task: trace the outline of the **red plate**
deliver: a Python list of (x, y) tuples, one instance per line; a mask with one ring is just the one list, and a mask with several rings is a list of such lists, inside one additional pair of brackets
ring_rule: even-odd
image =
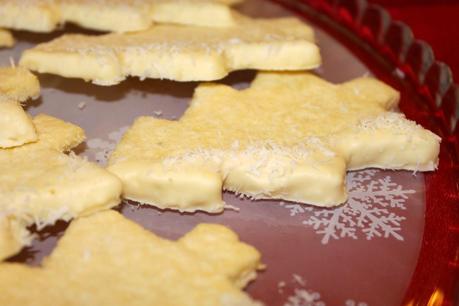
[[(238, 8), (251, 16), (300, 15), (315, 26), (325, 65), (316, 71), (330, 81), (340, 82), (366, 74), (373, 74), (401, 91), (402, 97), (400, 108), (406, 115), (443, 137), (439, 171), (423, 175), (419, 173), (371, 170), (350, 173), (348, 177), (349, 200), (346, 205), (333, 209), (323, 209), (277, 201), (250, 201), (225, 193), (227, 203), (239, 208), (239, 212), (228, 210), (216, 216), (203, 213), (181, 214), (128, 202), (117, 207), (123, 214), (159, 234), (171, 238), (178, 237), (200, 222), (213, 222), (225, 224), (237, 231), (243, 240), (252, 244), (262, 251), (267, 268), (247, 290), (251, 295), (269, 305), (289, 306), (330, 305), (453, 305), (457, 286), (459, 261), (458, 142), (459, 129), (456, 124), (459, 113), (459, 102), (449, 69), (444, 64), (436, 62), (429, 46), (414, 40), (409, 29), (401, 23), (393, 22), (385, 11), (362, 0), (338, 1), (309, 1), (277, 0), (278, 4), (249, 0)], [(152, 80), (140, 81), (131, 79), (114, 88), (100, 87), (78, 81), (48, 75), (40, 77), (43, 93), (41, 101), (28, 108), (31, 113), (45, 112), (78, 124), (86, 129), (88, 140), (79, 150), (91, 159), (102, 162), (133, 119), (141, 115), (153, 115), (173, 120), (182, 114), (197, 84)], [(32, 246), (10, 260), (37, 265), (49, 253), (65, 230), (66, 224), (62, 222), (39, 232), (40, 236)], [(46, 35), (15, 33), (20, 42), (14, 50), (0, 50), (0, 64), (8, 64), (10, 55), (17, 60), (22, 49), (60, 34)], [(253, 76), (251, 72), (238, 72), (225, 79), (225, 83), (238, 87), (247, 86)], [(80, 30), (68, 27), (71, 32)]]

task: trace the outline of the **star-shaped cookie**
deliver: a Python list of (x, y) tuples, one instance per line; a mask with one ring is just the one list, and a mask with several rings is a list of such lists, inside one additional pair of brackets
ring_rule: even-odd
[(129, 76), (136, 76), (140, 78), (156, 78), (180, 81), (201, 81), (222, 79), (231, 71), (245, 69), (280, 70), (303, 70), (317, 67), (320, 63), (319, 49), (314, 43), (313, 30), (295, 18), (265, 19), (251, 19), (238, 15), (239, 23), (231, 28), (187, 27), (173, 25), (160, 25), (141, 32), (96, 36), (78, 35), (66, 35), (50, 42), (39, 45), (24, 52), (20, 61), (21, 65), (35, 71), (69, 77), (81, 78), (100, 85), (115, 85)]
[(15, 41), (13, 37), (10, 32), (2, 29), (0, 29), (0, 48), (7, 47), (11, 47), (14, 45)]
[(260, 73), (249, 88), (240, 91), (224, 85), (204, 84), (197, 88), (189, 108), (179, 121), (162, 120), (151, 117), (140, 117), (126, 133), (111, 156), (108, 169), (120, 177), (124, 185), (124, 197), (159, 207), (188, 211), (203, 210), (211, 212), (221, 211), (224, 207), (221, 192), (222, 188), (256, 199), (282, 199), (323, 206), (334, 206), (346, 201), (345, 180), (346, 170), (370, 167), (424, 171), (436, 169), (440, 137), (408, 120), (400, 113), (392, 112), (399, 100), (399, 93), (383, 83), (371, 78), (360, 78), (338, 85), (329, 83), (310, 73)]
[(34, 99), (38, 97), (40, 93), (40, 88), (39, 83), (36, 77), (24, 68), (8, 67), (0, 67), (0, 149), (18, 146), (31, 142), (36, 141), (37, 137), (35, 129), (30, 118), (25, 112), (19, 102), (24, 102), (30, 98)]
[(121, 183), (117, 177), (96, 165), (74, 155), (68, 155), (61, 153), (69, 150), (79, 144), (84, 138), (84, 133), (82, 129), (74, 125), (46, 115), (39, 115), (32, 120), (37, 131), (39, 141), (10, 149), (0, 149), (0, 259), (13, 255), (30, 242), (31, 238), (25, 227), (35, 223), (38, 228), (54, 223), (58, 219), (68, 220), (77, 216), (90, 214), (95, 211), (106, 209), (118, 204), (121, 192)]
[(242, 1), (238, 0), (96, 0), (0, 0), (0, 27), (37, 32), (50, 32), (60, 27), (60, 25), (67, 22), (74, 23), (86, 28), (103, 31), (121, 32), (146, 30), (155, 22), (216, 27), (227, 27), (236, 24), (230, 6)]
[(23, 68), (19, 67), (0, 67), (0, 100), (6, 100), (4, 99), (14, 100), (20, 102), (24, 102), (29, 99), (33, 99), (37, 98), (40, 94), (40, 87), (38, 79), (31, 73), (27, 70)]
[(88, 306), (99, 305), (122, 306), (126, 305), (135, 306), (262, 306), (241, 290), (249, 281), (255, 278), (257, 269), (260, 265), (260, 254), (256, 249), (239, 241), (237, 235), (229, 229), (221, 225), (201, 224), (177, 241), (165, 240), (148, 231), (114, 211), (105, 211), (73, 221), (51, 255), (45, 259), (41, 267), (35, 268), (21, 264), (5, 263), (0, 264), (0, 304), (11, 306), (44, 305)]

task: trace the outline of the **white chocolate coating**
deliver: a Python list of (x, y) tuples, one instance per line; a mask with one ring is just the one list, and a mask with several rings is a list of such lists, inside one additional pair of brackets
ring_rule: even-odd
[(80, 78), (101, 85), (116, 85), (128, 76), (135, 76), (141, 78), (155, 78), (179, 81), (204, 81), (221, 79), (231, 71), (245, 69), (278, 70), (300, 70), (311, 69), (319, 66), (321, 60), (318, 47), (314, 43), (313, 30), (295, 18), (265, 19), (251, 19), (239, 16), (240, 22), (235, 26), (229, 28), (187, 27), (172, 25), (159, 25), (148, 30), (134, 33), (112, 34), (98, 36), (76, 35), (65, 35), (48, 43), (41, 44), (24, 52), (19, 64), (39, 73), (51, 73), (66, 77)]
[(264, 73), (259, 74), (250, 88), (239, 91), (223, 85), (203, 84), (198, 87), (189, 108), (179, 121), (162, 120), (151, 117), (139, 117), (125, 135), (110, 158), (109, 169), (123, 180), (125, 197), (160, 207), (188, 211), (203, 210), (211, 212), (220, 211), (225, 207), (220, 193), (223, 188), (256, 199), (284, 199), (321, 206), (332, 206), (340, 204), (346, 200), (345, 181), (346, 170), (370, 167), (427, 171), (435, 169), (438, 161), (439, 137), (408, 120), (403, 115), (390, 111), (398, 104), (399, 94), (388, 86), (374, 79), (362, 78), (338, 85), (331, 84), (309, 73)]

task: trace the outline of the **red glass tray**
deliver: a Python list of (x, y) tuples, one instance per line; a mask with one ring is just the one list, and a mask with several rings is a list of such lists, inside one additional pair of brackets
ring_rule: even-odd
[[(228, 210), (218, 216), (203, 213), (185, 214), (161, 210), (127, 201), (116, 208), (126, 216), (160, 235), (170, 238), (177, 238), (199, 222), (212, 222), (226, 224), (236, 231), (244, 240), (260, 249), (268, 268), (246, 289), (252, 296), (270, 306), (313, 306), (336, 305), (356, 306), (429, 305), (457, 305), (459, 258), (459, 201), (458, 197), (459, 129), (457, 122), (459, 114), (458, 91), (447, 66), (436, 61), (430, 47), (414, 39), (407, 25), (392, 20), (381, 7), (369, 4), (364, 0), (310, 1), (278, 0), (273, 1), (248, 0), (237, 8), (249, 15), (260, 17), (292, 15), (300, 16), (315, 27), (325, 63), (316, 72), (331, 81), (340, 82), (365, 74), (372, 74), (398, 89), (402, 95), (400, 108), (406, 115), (442, 137), (440, 164), (436, 172), (424, 174), (399, 171), (368, 170), (350, 173), (347, 180), (350, 199), (346, 205), (330, 210), (279, 201), (253, 201), (238, 198), (229, 192), (223, 196), (228, 203), (239, 208), (239, 212)], [(78, 151), (94, 161), (103, 162), (122, 134), (138, 115), (152, 115), (174, 120), (181, 116), (197, 84), (152, 80), (130, 79), (115, 87), (100, 87), (79, 81), (41, 74), (42, 98), (27, 109), (33, 114), (44, 112), (78, 124), (86, 130), (88, 140)], [(61, 223), (41, 230), (33, 245), (9, 260), (36, 265), (48, 254), (65, 231), (66, 223)], [(17, 60), (22, 50), (40, 42), (49, 40), (63, 32), (44, 35), (16, 32), (19, 43), (13, 50), (0, 50), (0, 64), (8, 64), (10, 56)], [(222, 81), (236, 87), (246, 87), (255, 74), (251, 72), (237, 72)], [(63, 31), (82, 31), (74, 27), (66, 27)]]

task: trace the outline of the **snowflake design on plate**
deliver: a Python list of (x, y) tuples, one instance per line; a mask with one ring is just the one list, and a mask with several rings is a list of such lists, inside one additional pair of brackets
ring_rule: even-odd
[(93, 138), (87, 141), (87, 145), (90, 150), (96, 153), (94, 155), (97, 162), (101, 164), (106, 164), (109, 154), (113, 151), (120, 140), (129, 127), (128, 126), (124, 126), (108, 134), (108, 140), (103, 139), (99, 138)]
[(345, 301), (345, 306), (368, 306), (368, 304), (363, 302), (358, 302), (351, 299)]
[[(292, 294), (288, 296), (285, 302), (282, 306), (324, 306), (328, 305), (322, 300), (320, 293), (312, 289), (306, 288), (306, 281), (302, 277), (297, 274), (293, 274), (291, 282), (295, 287)], [(363, 302), (358, 302), (352, 299), (349, 299), (344, 302), (344, 306), (368, 306), (368, 304)], [(283, 289), (286, 285), (286, 281), (281, 281), (278, 285), (278, 289), (279, 293), (283, 293)]]
[(322, 301), (320, 299), (320, 294), (317, 292), (310, 290), (309, 290), (302, 288), (295, 288), (294, 290), (294, 294), (288, 297), (287, 302), (282, 306), (325, 306), (326, 304)]
[(374, 178), (379, 170), (364, 170), (366, 171), (352, 172), (348, 173), (348, 199), (345, 204), (336, 208), (321, 208), (313, 207), (297, 204), (289, 204), (281, 202), (281, 206), (289, 209), (291, 216), (304, 214), (309, 216), (302, 223), (312, 228), (317, 234), (322, 235), (321, 244), (327, 244), (333, 239), (349, 238), (356, 239), (362, 234), (367, 240), (371, 240), (376, 237), (390, 238), (394, 238), (398, 240), (403, 240), (401, 233), (401, 224), (405, 217), (401, 215), (401, 211), (406, 210), (405, 203), (409, 195), (415, 193), (415, 190), (405, 189), (400, 184), (393, 182), (392, 178), (388, 175), (381, 178)]

